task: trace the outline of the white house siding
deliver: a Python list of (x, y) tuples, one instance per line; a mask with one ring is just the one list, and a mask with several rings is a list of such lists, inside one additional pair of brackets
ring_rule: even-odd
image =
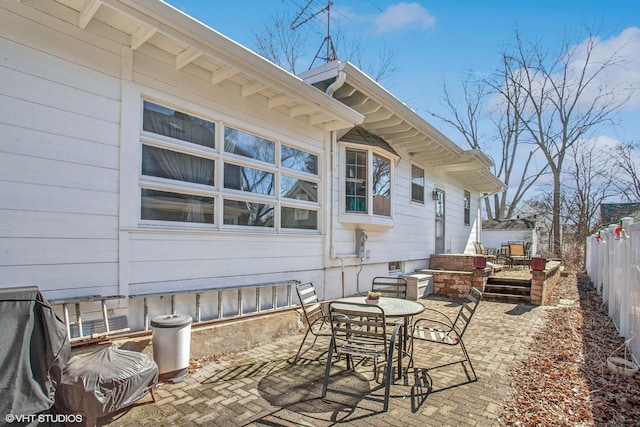
[[(216, 227), (203, 231), (178, 225), (164, 230), (139, 225), (139, 192), (130, 190), (129, 197), (123, 196), (122, 205), (130, 207), (123, 214), (129, 227), (123, 238), (128, 240), (130, 293), (134, 294), (182, 289), (214, 288), (223, 286), (252, 284), (305, 277), (308, 271), (323, 271), (323, 236), (318, 232), (278, 232), (261, 230), (223, 231)], [(141, 97), (148, 97), (159, 103), (198, 114), (206, 118), (294, 146), (318, 154), (322, 173), (325, 135), (317, 129), (285, 116), (241, 96), (233, 86), (224, 84), (212, 85), (195, 76), (200, 71), (195, 67), (187, 67), (179, 72), (168, 58), (164, 58), (151, 47), (145, 46), (133, 54), (133, 80), (130, 99), (136, 100), (138, 109)], [(125, 176), (136, 175), (140, 164), (140, 115), (129, 117), (138, 122), (127, 127), (134, 133), (122, 140), (128, 167), (136, 171), (122, 171)], [(138, 182), (129, 183), (137, 188)]]
[(15, 2), (3, 2), (0, 11), (0, 82), (0, 207), (0, 287), (38, 285), (49, 298), (99, 294), (110, 295), (118, 293), (118, 184), (120, 93), (120, 45), (88, 35), (73, 25)]
[[(38, 285), (48, 299), (113, 295), (134, 296), (190, 290), (202, 290), (202, 320), (219, 317), (218, 298), (226, 300), (223, 316), (232, 312), (238, 300), (237, 293), (206, 291), (229, 287), (294, 280), (315, 282), (322, 299), (368, 290), (372, 277), (389, 275), (389, 262), (401, 261), (405, 273), (428, 266), (428, 259), (435, 249), (435, 205), (430, 193), (436, 188), (446, 191), (446, 251), (462, 252), (470, 239), (477, 211), (477, 193), (471, 190), (471, 227), (463, 224), (464, 185), (427, 165), (415, 164), (425, 170), (425, 203), (411, 202), (411, 156), (402, 150), (393, 165), (392, 216), (384, 225), (340, 221), (344, 195), (342, 178), (343, 150), (335, 135), (269, 107), (265, 98), (244, 96), (239, 86), (228, 81), (210, 84), (211, 73), (192, 63), (176, 68), (176, 58), (148, 42), (132, 50), (130, 35), (92, 19), (84, 30), (78, 27), (78, 12), (51, 1), (29, 3), (2, 0), (0, 7), (0, 129), (1, 135), (0, 155), (0, 287)], [(140, 220), (142, 99), (215, 122), (219, 145), (224, 124), (318, 155), (319, 178), (319, 231), (294, 231), (243, 228), (231, 229), (221, 226), (220, 207), (216, 211), (216, 225), (160, 224)], [(123, 299), (111, 307), (119, 314), (126, 314), (132, 329), (142, 329), (142, 299)], [(150, 297), (149, 317), (167, 313), (171, 308), (168, 298)], [(355, 251), (355, 228), (364, 228), (368, 235), (366, 256), (360, 260)], [(176, 311), (194, 316), (193, 296), (179, 295), (174, 299)], [(243, 304), (255, 304), (255, 290), (242, 295)], [(218, 188), (223, 180), (220, 162), (216, 164)]]

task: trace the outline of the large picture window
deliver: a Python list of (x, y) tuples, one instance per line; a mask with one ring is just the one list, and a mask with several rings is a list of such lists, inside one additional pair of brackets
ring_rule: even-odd
[(318, 174), (318, 156), (313, 153), (218, 122), (189, 113), (144, 100), (142, 104), (140, 191), (141, 197), (140, 220), (158, 225), (185, 224), (199, 223), (223, 229), (234, 227), (260, 227), (273, 230), (318, 230), (320, 206), (318, 197), (321, 180)]

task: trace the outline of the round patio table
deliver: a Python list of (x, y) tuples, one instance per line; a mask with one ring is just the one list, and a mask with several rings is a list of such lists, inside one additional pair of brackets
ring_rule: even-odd
[[(404, 320), (404, 329), (402, 339), (402, 349), (405, 354), (407, 351), (408, 340), (411, 335), (408, 330), (410, 317), (422, 313), (426, 309), (420, 302), (405, 299), (388, 297), (381, 297), (376, 305), (382, 308), (386, 317), (402, 317)], [(339, 303), (346, 303), (367, 304), (365, 296), (354, 296), (350, 297), (340, 298), (333, 301), (333, 304), (339, 306)], [(402, 357), (398, 358), (398, 378), (402, 376)], [(361, 307), (362, 310), (366, 310), (366, 307)]]
[[(425, 311), (425, 307), (417, 301), (408, 300), (404, 299), (387, 297), (381, 297), (376, 305), (383, 309), (386, 317), (403, 317), (406, 321), (410, 317), (421, 313)], [(342, 302), (347, 303), (351, 303), (366, 304), (366, 296), (355, 296), (353, 297), (347, 297), (334, 300), (334, 303), (337, 304)]]

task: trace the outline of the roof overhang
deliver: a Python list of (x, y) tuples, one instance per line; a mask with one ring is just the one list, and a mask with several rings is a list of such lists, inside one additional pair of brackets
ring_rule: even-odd
[(415, 161), (440, 170), (459, 180), (466, 186), (482, 193), (494, 193), (506, 190), (506, 185), (488, 169), (493, 166), (493, 162), (479, 150), (464, 150), (450, 140), (415, 112), (360, 70), (348, 62), (335, 61), (300, 74), (301, 79), (330, 94), (336, 99), (355, 110), (364, 116), (364, 121), (360, 126), (369, 132), (383, 139), (396, 151), (406, 153)]
[[(309, 85), (296, 76), (284, 70), (262, 57), (166, 3), (156, 0), (56, 0), (60, 6), (61, 19), (69, 20), (83, 30), (100, 33), (108, 26), (122, 33), (118, 40), (124, 40), (133, 51), (150, 47), (173, 59), (176, 69), (189, 73), (189, 77), (204, 79), (208, 84), (215, 85), (229, 83), (236, 85), (242, 97), (250, 97), (272, 109), (326, 131), (346, 129), (361, 123), (364, 118), (361, 114)], [(37, 0), (23, 0), (21, 3), (52, 14), (57, 7), (44, 6)]]

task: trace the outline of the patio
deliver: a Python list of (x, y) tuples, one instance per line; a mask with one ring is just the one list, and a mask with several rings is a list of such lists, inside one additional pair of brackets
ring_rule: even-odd
[[(175, 384), (164, 384), (157, 389), (157, 402), (153, 404), (147, 399), (128, 409), (101, 420), (101, 425), (166, 425), (257, 426), (261, 425), (296, 426), (300, 425), (325, 426), (346, 423), (355, 426), (388, 425), (505, 425), (500, 416), (518, 396), (513, 393), (518, 390), (512, 371), (523, 367), (531, 344), (544, 332), (549, 312), (563, 308), (579, 309), (579, 301), (575, 300), (577, 293), (565, 296), (560, 293), (555, 296), (556, 306), (539, 307), (483, 301), (464, 339), (479, 377), (477, 382), (464, 384), (466, 377), (459, 365), (428, 372), (435, 388), (424, 401), (412, 397), (411, 387), (393, 386), (389, 413), (381, 413), (381, 402), (370, 400), (369, 390), (375, 387), (369, 367), (359, 367), (357, 374), (336, 371), (332, 380), (333, 388), (340, 387), (355, 391), (349, 398), (330, 392), (324, 400), (320, 399), (324, 366), (320, 343), (295, 365), (290, 363), (303, 335), (289, 336), (272, 343), (222, 357), (212, 356), (182, 382)], [(433, 366), (446, 360), (448, 354), (438, 347), (432, 351), (423, 350), (416, 357), (416, 366)], [(433, 297), (422, 301), (427, 306), (453, 312), (459, 306), (451, 300)], [(382, 392), (377, 390), (372, 397), (380, 397)], [(576, 354), (578, 361), (583, 356)], [(562, 397), (572, 400), (570, 395)]]
[[(457, 365), (429, 374), (433, 380), (434, 391), (423, 401), (411, 398), (411, 389), (403, 386), (393, 387), (389, 412), (381, 413), (381, 402), (368, 400), (369, 389), (376, 387), (369, 368), (360, 367), (357, 374), (335, 372), (332, 383), (356, 392), (355, 396), (345, 399), (342, 395), (328, 394), (325, 400), (320, 399), (324, 366), (320, 343), (295, 365), (291, 363), (303, 334), (289, 336), (268, 344), (225, 356), (213, 356), (192, 365), (198, 367), (182, 383), (161, 385), (157, 390), (157, 403), (147, 398), (120, 412), (99, 420), (99, 425), (301, 426), (326, 426), (344, 423), (355, 426), (386, 425), (512, 425), (515, 421), (534, 418), (557, 425), (580, 421), (584, 426), (614, 421), (615, 425), (634, 425), (640, 417), (640, 378), (623, 379), (603, 371), (601, 361), (619, 344), (615, 332), (605, 313), (598, 311), (599, 299), (591, 287), (583, 284), (578, 292), (576, 276), (570, 275), (552, 293), (553, 306), (533, 306), (482, 301), (464, 339), (478, 375), (478, 382), (467, 383), (461, 368)], [(416, 354), (416, 366), (424, 366), (446, 362), (448, 355), (438, 348)], [(458, 305), (450, 300), (436, 297), (421, 301), (427, 306), (454, 312)], [(565, 329), (548, 334), (556, 317), (565, 317), (575, 333)], [(551, 356), (557, 372), (548, 372), (535, 362), (542, 359), (548, 362)], [(377, 390), (372, 396), (380, 397), (382, 392)], [(577, 321), (584, 316), (584, 326)], [(556, 359), (554, 348), (560, 352)]]

